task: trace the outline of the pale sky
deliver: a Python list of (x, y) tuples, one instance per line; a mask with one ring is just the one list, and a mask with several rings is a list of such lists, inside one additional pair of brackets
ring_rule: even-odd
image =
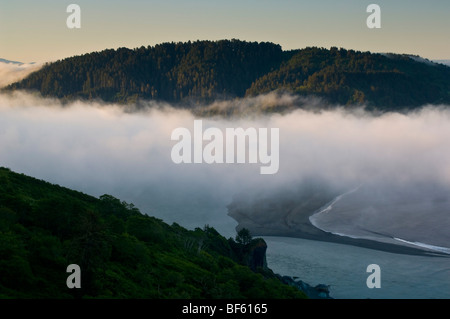
[[(133, 48), (167, 42), (229, 39), (233, 38), (250, 41), (267, 41), (279, 44), (286, 50), (315, 46), (328, 48), (334, 46), (364, 51), (416, 54), (429, 59), (450, 59), (450, 0), (374, 0), (370, 1), (352, 0), (280, 0), (276, 1), (262, 0), (229, 0), (225, 1), (203, 0), (157, 0), (153, 1), (135, 0), (68, 0), (0, 0), (0, 58), (24, 62), (44, 62), (105, 49), (123, 47)], [(66, 24), (67, 16), (66, 8), (71, 2), (81, 7), (81, 29), (69, 29)], [(365, 23), (370, 13), (365, 12), (370, 3), (378, 4), (381, 9), (381, 29), (369, 29)]]

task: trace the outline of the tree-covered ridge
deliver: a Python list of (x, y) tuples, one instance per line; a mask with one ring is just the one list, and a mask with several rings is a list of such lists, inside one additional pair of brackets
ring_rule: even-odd
[[(158, 219), (143, 214), (135, 207), (109, 195), (104, 195), (97, 199), (91, 196), (13, 172), (5, 168), (0, 168), (0, 298), (148, 298), (305, 298), (304, 294), (298, 290), (285, 284), (267, 268), (250, 269), (247, 263), (248, 250), (252, 243), (240, 243), (223, 237), (213, 228), (206, 225), (203, 229), (188, 230), (176, 224), (169, 225)], [(81, 269), (81, 289), (69, 289), (65, 283), (70, 274), (65, 271), (69, 264), (78, 264)], [(252, 244), (261, 245), (261, 240), (253, 239)]]
[(375, 108), (388, 110), (404, 108), (412, 108), (426, 104), (450, 103), (450, 68), (441, 64), (419, 62), (419, 58), (406, 55), (379, 54), (334, 48), (328, 49), (312, 47), (299, 50), (283, 51), (280, 46), (272, 43), (245, 42), (233, 39), (217, 41), (201, 41), (181, 43), (164, 43), (159, 45), (129, 49), (106, 50), (69, 58), (52, 63), (18, 83), (11, 85), (7, 90), (18, 89), (36, 90), (45, 96), (51, 96), (69, 100), (77, 98), (86, 99), (96, 98), (111, 102), (132, 103), (140, 99), (176, 102), (200, 101), (206, 103), (216, 99), (240, 98), (279, 90), (301, 95), (315, 95), (332, 104), (348, 105), (363, 104)]
[(313, 94), (322, 97), (329, 102), (343, 105), (362, 104), (387, 110), (399, 108), (420, 106), (428, 103), (433, 104), (450, 103), (450, 68), (436, 64), (418, 61), (407, 55), (385, 54), (376, 54), (333, 47), (329, 50), (321, 48), (308, 48), (301, 50), (286, 62), (282, 63), (280, 68), (256, 80), (247, 91), (247, 95), (256, 95), (279, 89), (285, 90), (303, 95)]
[(54, 96), (60, 98), (97, 98), (112, 102), (133, 102), (138, 98), (171, 101), (178, 101), (192, 98), (206, 100), (218, 97), (242, 97), (255, 78), (269, 72), (281, 62), (282, 49), (279, 45), (268, 43), (244, 42), (233, 40), (224, 40), (219, 42), (203, 41), (180, 43), (165, 43), (158, 45), (132, 49), (123, 48), (92, 53), (61, 60), (47, 65), (21, 82), (11, 87), (15, 89), (27, 89), (38, 90), (45, 96)]

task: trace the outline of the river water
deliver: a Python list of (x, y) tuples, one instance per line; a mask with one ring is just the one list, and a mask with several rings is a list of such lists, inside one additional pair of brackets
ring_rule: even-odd
[[(282, 275), (295, 276), (311, 285), (323, 284), (330, 285), (330, 296), (337, 299), (446, 299), (450, 298), (450, 259), (441, 257), (428, 257), (397, 254), (346, 245), (294, 238), (280, 237), (264, 237), (268, 245), (267, 256), (268, 265), (273, 271)], [(368, 288), (366, 281), (372, 273), (367, 272), (367, 267), (372, 264), (380, 265), (380, 288)]]

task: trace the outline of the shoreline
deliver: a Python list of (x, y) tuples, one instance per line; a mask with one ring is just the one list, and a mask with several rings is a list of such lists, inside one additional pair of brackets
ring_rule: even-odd
[[(289, 237), (296, 238), (341, 244), (350, 245), (370, 249), (392, 253), (411, 255), (433, 257), (443, 257), (450, 258), (450, 255), (444, 253), (398, 244), (387, 243), (374, 240), (359, 238), (354, 238), (343, 236), (341, 236), (326, 232), (316, 228), (311, 232), (301, 232), (297, 231), (293, 233), (285, 233), (272, 230), (264, 232), (255, 232), (255, 236)], [(311, 227), (315, 227), (312, 224)]]
[[(284, 216), (281, 222), (270, 218), (266, 221), (256, 218), (252, 218), (251, 214), (245, 214), (239, 210), (230, 209), (228, 215), (237, 221), (238, 225), (235, 229), (248, 228), (253, 236), (290, 237), (349, 245), (391, 253), (432, 257), (443, 257), (450, 258), (450, 255), (442, 252), (400, 244), (396, 244), (368, 239), (362, 238), (355, 238), (337, 235), (320, 229), (313, 225), (309, 219), (312, 215), (303, 211), (294, 209)], [(291, 218), (295, 215), (295, 220)]]

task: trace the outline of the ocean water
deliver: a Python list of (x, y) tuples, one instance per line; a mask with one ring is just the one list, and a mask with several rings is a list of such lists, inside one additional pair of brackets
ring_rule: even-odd
[(372, 185), (362, 185), (338, 196), (329, 203), (312, 214), (309, 219), (314, 226), (327, 232), (357, 238), (364, 238), (379, 241), (419, 247), (433, 251), (450, 254), (450, 202), (448, 187), (428, 183), (420, 185), (409, 185), (408, 188), (389, 185), (385, 188)]
[[(204, 126), (223, 130), (239, 127), (280, 128), (280, 171), (273, 175), (260, 175), (260, 164), (175, 164), (171, 159), (173, 130), (180, 127), (192, 129), (196, 117), (187, 111), (174, 109), (164, 105), (139, 112), (124, 112), (119, 106), (80, 102), (62, 106), (58, 101), (38, 98), (30, 94), (0, 95), (0, 166), (95, 196), (110, 194), (124, 201), (135, 204), (142, 212), (191, 229), (209, 224), (226, 237), (235, 237), (237, 221), (228, 216), (227, 208), (236, 194), (250, 197), (259, 191), (269, 194), (277, 201), (286, 201), (287, 205), (273, 205), (258, 199), (252, 220), (273, 227), (293, 227), (300, 220), (291, 215), (292, 210), (281, 211), (279, 207), (292, 207), (300, 196), (294, 191), (312, 179), (316, 179), (327, 188), (338, 188), (343, 196), (323, 207), (312, 209), (310, 221), (324, 231), (347, 236), (419, 246), (444, 252), (450, 250), (450, 168), (448, 159), (450, 155), (450, 107), (426, 107), (410, 114), (387, 113), (381, 116), (373, 116), (362, 111), (348, 112), (340, 109), (318, 112), (299, 110), (286, 114), (276, 114), (236, 119), (204, 119)], [(450, 258), (408, 256), (338, 244), (283, 237), (265, 237), (268, 244), (267, 259), (270, 268), (280, 274), (298, 277), (311, 285), (329, 284), (333, 298), (450, 298)], [(368, 289), (366, 266), (377, 263), (381, 269), (381, 288)], [(268, 95), (261, 98), (270, 102), (277, 97)], [(280, 192), (286, 196), (282, 199), (278, 196)]]
[[(330, 295), (337, 299), (450, 299), (450, 258), (406, 255), (391, 253), (348, 245), (295, 238), (285, 237), (262, 236), (268, 244), (267, 255), (268, 266), (276, 273), (298, 278), (311, 285), (325, 284), (330, 286)], [(190, 229), (208, 224), (213, 227), (227, 238), (235, 236), (237, 222), (227, 215), (227, 200), (199, 194), (195, 189), (190, 191), (179, 189), (177, 197), (163, 196), (165, 189), (152, 191), (144, 190), (141, 195), (129, 199), (144, 211), (148, 211), (169, 223), (176, 222)], [(381, 288), (368, 288), (366, 282), (371, 273), (367, 273), (367, 267), (372, 264), (380, 265), (380, 274)], [(388, 241), (388, 238), (373, 236), (372, 240)], [(403, 244), (392, 238), (389, 242)], [(351, 233), (348, 224), (345, 231)]]
[[(268, 244), (267, 255), (268, 266), (276, 273), (298, 278), (311, 285), (325, 284), (330, 286), (330, 295), (336, 299), (450, 299), (450, 257), (416, 256), (392, 253), (348, 245), (288, 237), (262, 236)], [(135, 203), (170, 223), (175, 221), (190, 229), (207, 224), (215, 228), (225, 237), (235, 237), (237, 222), (227, 215), (227, 199), (207, 196), (206, 192), (200, 193), (195, 190), (179, 190), (177, 197), (164, 197), (165, 189), (159, 189), (150, 194), (150, 190), (143, 191), (142, 197), (132, 198)], [(362, 233), (355, 216), (351, 223), (341, 221), (349, 219), (339, 215), (343, 212), (330, 210), (322, 216), (326, 222), (322, 225), (320, 215), (316, 215), (314, 220), (317, 225), (331, 231), (342, 231), (353, 237), (363, 237), (373, 240), (423, 248), (429, 251), (445, 252), (441, 246), (423, 247), (402, 242), (397, 239), (368, 232)], [(367, 270), (367, 266), (375, 264), (380, 267), (380, 275), (381, 288), (368, 288), (366, 281), (371, 274)], [(424, 229), (420, 235), (423, 240), (428, 231), (428, 238), (432, 238), (432, 231)], [(436, 220), (436, 227), (445, 225), (446, 220)], [(375, 220), (373, 227), (381, 225), (387, 221)], [(400, 223), (404, 217), (400, 215), (397, 228), (403, 230)], [(151, 201), (146, 200), (147, 196), (154, 199)], [(331, 217), (335, 218), (334, 224), (331, 223)], [(371, 225), (366, 223), (366, 230)]]
[[(450, 299), (450, 258), (436, 257), (407, 255), (391, 253), (348, 245), (295, 238), (285, 237), (262, 236), (268, 244), (267, 261), (269, 268), (281, 275), (296, 277), (313, 286), (320, 284), (330, 285), (330, 296), (336, 299)], [(170, 223), (175, 221), (190, 229), (207, 224), (215, 228), (224, 236), (228, 238), (235, 236), (236, 221), (227, 215), (226, 202), (214, 201), (213, 197), (208, 200), (192, 194), (187, 194), (181, 199), (163, 200), (163, 196), (154, 196), (146, 210)], [(368, 288), (366, 282), (371, 273), (367, 272), (367, 267), (372, 264), (380, 265), (380, 275), (381, 288)], [(146, 206), (146, 201), (144, 196), (141, 200), (134, 198), (134, 202)]]
[[(314, 286), (318, 284), (325, 284), (330, 286), (330, 296), (337, 299), (450, 299), (450, 258), (414, 256), (390, 253), (347, 245), (284, 237), (264, 237), (268, 245), (267, 256), (268, 265), (273, 271), (282, 275), (294, 276)], [(367, 280), (371, 273), (367, 272), (367, 267), (372, 264), (380, 265), (380, 288), (368, 288)]]
[[(315, 212), (310, 218), (311, 223), (324, 231), (339, 235), (419, 248), (431, 252), (443, 253), (445, 257), (427, 256), (416, 256), (392, 253), (348, 245), (284, 237), (264, 237), (268, 244), (267, 259), (269, 265), (276, 273), (298, 277), (312, 285), (323, 284), (330, 285), (331, 296), (335, 298), (354, 299), (374, 298), (379, 299), (450, 299), (450, 234), (448, 230), (450, 226), (450, 205), (446, 190), (435, 186), (428, 186), (415, 187), (415, 191), (389, 188), (389, 192), (368, 186), (360, 186), (338, 196), (331, 202)], [(381, 288), (369, 288), (366, 281), (373, 272), (367, 272), (367, 266), (375, 264), (380, 267)]]
[[(320, 284), (330, 285), (330, 296), (336, 299), (450, 299), (450, 258), (422, 256), (415, 256), (391, 253), (348, 245), (318, 241), (287, 237), (262, 236), (268, 244), (267, 259), (269, 268), (281, 275), (296, 277), (313, 286)], [(190, 229), (207, 224), (215, 228), (225, 237), (235, 237), (237, 222), (227, 215), (226, 201), (185, 192), (182, 199), (163, 200), (163, 196), (155, 196), (147, 210), (170, 223), (175, 221)], [(380, 265), (380, 275), (381, 288), (368, 288), (366, 282), (371, 273), (367, 272), (367, 267), (372, 264)], [(146, 206), (145, 196), (140, 199), (135, 197), (133, 201)], [(387, 238), (374, 238), (374, 240), (387, 241)], [(393, 239), (390, 242), (403, 244)]]

